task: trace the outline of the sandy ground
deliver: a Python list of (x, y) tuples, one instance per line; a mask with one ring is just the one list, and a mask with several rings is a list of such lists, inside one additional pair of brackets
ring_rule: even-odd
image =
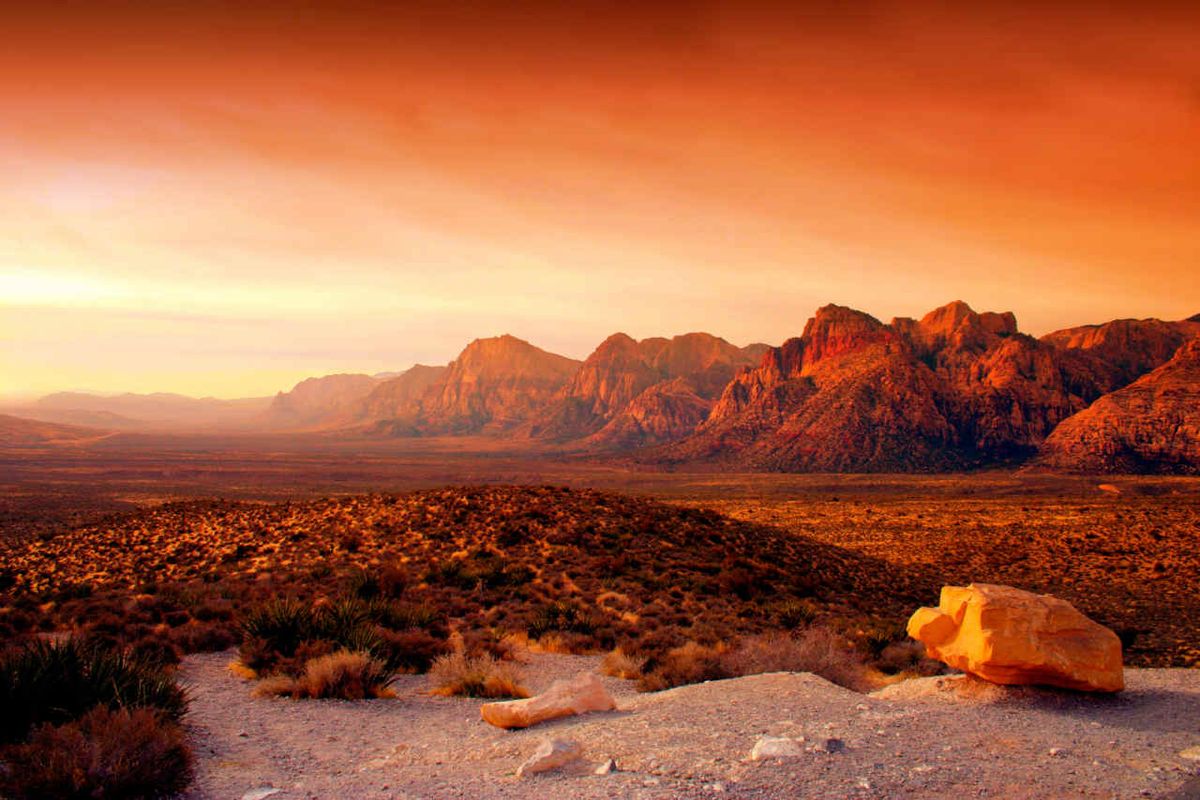
[[(855, 694), (807, 674), (779, 673), (697, 685), (655, 694), (637, 694), (628, 683), (606, 678), (620, 710), (557, 721), (524, 731), (505, 732), (480, 721), (477, 700), (429, 696), (423, 675), (400, 678), (395, 699), (357, 702), (252, 698), (249, 684), (226, 671), (233, 653), (189, 656), (181, 672), (194, 697), (188, 730), (197, 755), (197, 778), (187, 798), (545, 798), (975, 798), (1200, 798), (1200, 762), (1180, 754), (1200, 745), (1200, 670), (1127, 670), (1127, 691), (1110, 699), (1049, 690), (1005, 689), (958, 676), (910, 681), (870, 695)], [(515, 770), (546, 736), (572, 738), (583, 744), (585, 763), (563, 773), (517, 779)], [(526, 667), (527, 685), (536, 692), (558, 678), (597, 668), (595, 657), (535, 654)], [(804, 738), (798, 757), (751, 762), (747, 755), (762, 735)], [(618, 771), (594, 776), (592, 768), (611, 757)]]

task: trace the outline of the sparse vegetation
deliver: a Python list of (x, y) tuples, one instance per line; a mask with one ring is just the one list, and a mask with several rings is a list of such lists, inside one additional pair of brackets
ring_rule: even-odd
[(388, 687), (395, 675), (386, 664), (368, 652), (343, 650), (306, 660), (300, 675), (294, 677), (282, 674), (271, 676), (260, 682), (255, 690), (256, 694), (316, 699), (329, 698), (357, 700), (390, 696)]
[(772, 634), (747, 637), (733, 646), (719, 644), (706, 646), (693, 641), (669, 650), (660, 657), (649, 659), (642, 669), (638, 686), (641, 691), (657, 691), (687, 684), (772, 672), (810, 672), (838, 685), (857, 691), (865, 691), (873, 688), (861, 655), (847, 642), (826, 627), (811, 627), (794, 635)]
[(369, 602), (350, 596), (314, 606), (294, 599), (273, 600), (248, 612), (241, 624), (243, 638), (239, 653), (240, 665), (249, 673), (269, 680), (258, 687), (261, 694), (285, 694), (298, 698), (337, 697), (356, 699), (383, 696), (396, 673), (402, 671), (424, 671), (446, 648), (445, 641), (430, 631), (440, 630), (438, 617), (427, 609), (401, 605), (378, 598)]
[(431, 693), (447, 696), (461, 696), (483, 698), (521, 698), (529, 696), (529, 692), (524, 688), (519, 670), (514, 663), (500, 661), (488, 654), (469, 655), (461, 648), (435, 659), (429, 673), (432, 686)]
[(628, 655), (621, 648), (617, 648), (605, 655), (601, 665), (601, 674), (625, 680), (634, 680), (641, 677), (647, 660), (646, 657)]

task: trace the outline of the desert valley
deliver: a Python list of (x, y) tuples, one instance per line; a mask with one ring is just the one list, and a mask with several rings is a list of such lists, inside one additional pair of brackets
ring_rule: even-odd
[(0, 91), (0, 800), (961, 800), (1200, 800), (1200, 33), (1200, 5), (1159, 0), (1110, 3), (714, 0), (405, 0), (74, 0), (4, 3)]
[[(187, 797), (411, 797), (540, 795), (547, 780), (574, 797), (941, 797), (979, 790), (1001, 797), (1191, 795), (1200, 652), (1200, 557), (1200, 453), (1200, 321), (1121, 320), (1029, 338), (1010, 314), (980, 313), (954, 302), (920, 319), (883, 323), (854, 310), (827, 305), (784, 345), (738, 347), (707, 333), (639, 341), (617, 333), (578, 363), (509, 336), (474, 341), (447, 367), (418, 366), (393, 374), (316, 376), (270, 398), (224, 401), (165, 395), (51, 395), (3, 417), (2, 627), (9, 648), (60, 635), (127, 653), (127, 669), (167, 669), (187, 691), (191, 706), (175, 746), (151, 739), (140, 745), (174, 768)], [(1115, 634), (1130, 686), (1116, 703), (1050, 689), (1006, 690), (950, 678), (904, 625), (946, 585), (1001, 584), (1064, 599)], [(439, 696), (520, 697), (571, 676), (600, 672), (618, 710), (542, 725), (569, 757), (544, 777), (514, 772), (541, 738), (487, 733), (476, 702)], [(11, 749), (6, 784), (19, 796), (68, 796), (62, 776), (31, 766), (60, 730), (46, 727), (45, 738)], [(955, 755), (943, 735), (981, 725), (987, 749), (1011, 740), (995, 771)], [(1012, 759), (1064, 766), (1030, 789)], [(317, 679), (318, 662), (353, 653), (361, 664)], [(709, 746), (703, 720), (716, 713), (726, 721)], [(761, 705), (777, 694), (796, 698), (788, 712)], [(22, 702), (23, 682), (11, 672), (8, 703)], [(265, 695), (362, 698), (356, 701), (268, 699)]]

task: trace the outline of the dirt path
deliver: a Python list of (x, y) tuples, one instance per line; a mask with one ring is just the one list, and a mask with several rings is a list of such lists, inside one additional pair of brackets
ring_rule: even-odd
[[(1094, 698), (1052, 691), (1006, 690), (957, 677), (917, 680), (864, 697), (805, 674), (773, 674), (698, 685), (642, 696), (624, 682), (606, 679), (621, 710), (553, 722), (528, 731), (504, 732), (479, 721), (479, 701), (428, 696), (424, 676), (404, 677), (396, 684), (397, 699), (353, 703), (252, 698), (248, 684), (226, 672), (232, 654), (206, 654), (185, 658), (182, 674), (194, 696), (189, 726), (197, 757), (197, 779), (188, 798), (238, 799), (258, 790), (276, 789), (273, 798), (690, 798), (694, 797), (797, 798), (1061, 798), (1200, 797), (1200, 763), (1179, 753), (1200, 745), (1200, 670), (1128, 670), (1128, 690), (1116, 698)], [(569, 774), (517, 779), (514, 771), (547, 734), (581, 741), (587, 763)], [(525, 670), (531, 690), (598, 665), (596, 657), (533, 654)], [(761, 735), (804, 737), (800, 755), (786, 760), (749, 762), (747, 756)], [(590, 769), (611, 756), (620, 771), (593, 776)]]

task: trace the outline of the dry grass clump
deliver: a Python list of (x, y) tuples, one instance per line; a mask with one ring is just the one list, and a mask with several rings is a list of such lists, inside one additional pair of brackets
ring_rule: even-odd
[(633, 680), (638, 679), (642, 676), (644, 667), (647, 661), (646, 657), (627, 654), (621, 648), (617, 648), (605, 655), (601, 665), (601, 673), (607, 676), (614, 677), (624, 680)]
[(288, 696), (293, 698), (358, 700), (393, 696), (388, 687), (395, 676), (385, 664), (368, 653), (341, 650), (307, 660), (300, 676), (275, 675), (260, 681), (254, 693), (261, 696)]
[(793, 636), (781, 635), (765, 635), (750, 637), (742, 641), (738, 648), (726, 654), (725, 663), (732, 675), (747, 675), (771, 672), (808, 672), (819, 676), (837, 685), (856, 691), (869, 691), (873, 686), (861, 655), (848, 643), (831, 630), (824, 627), (810, 627)]
[(23, 800), (27, 798), (165, 798), (175, 796), (186, 788), (192, 778), (192, 757), (181, 728), (153, 710), (143, 708), (114, 710), (98, 705), (78, 720), (58, 726), (43, 724), (36, 729), (27, 743), (6, 748), (1, 757), (5, 768), (0, 771), (0, 796)]
[(866, 691), (873, 687), (861, 655), (847, 642), (825, 627), (811, 627), (794, 635), (778, 634), (747, 637), (731, 647), (722, 643), (703, 645), (693, 641), (669, 650), (661, 657), (648, 659), (638, 683), (639, 691), (657, 691), (682, 685), (770, 672), (810, 672), (838, 685), (857, 691)]
[(502, 662), (487, 654), (469, 656), (461, 649), (437, 658), (430, 669), (429, 674), (433, 686), (431, 693), (444, 696), (462, 696), (497, 699), (502, 698), (523, 698), (529, 696), (529, 692), (522, 684), (522, 676), (518, 667), (510, 662)]

